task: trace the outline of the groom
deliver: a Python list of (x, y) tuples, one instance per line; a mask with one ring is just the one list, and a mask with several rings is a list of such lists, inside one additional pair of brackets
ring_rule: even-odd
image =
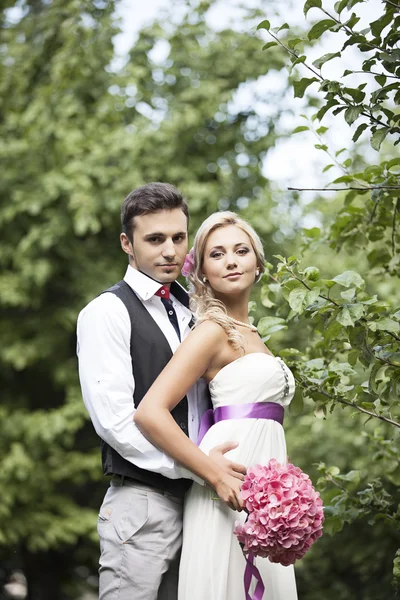
[[(98, 524), (101, 552), (99, 575), (99, 600), (175, 600), (177, 596), (177, 582), (181, 542), (183, 497), (195, 476), (148, 442), (134, 424), (133, 417), (136, 407), (170, 359), (181, 341), (188, 335), (192, 322), (187, 293), (176, 281), (186, 256), (188, 245), (187, 227), (189, 216), (187, 204), (177, 189), (167, 183), (150, 183), (131, 192), (124, 201), (121, 212), (122, 230), (120, 238), (122, 248), (129, 258), (129, 264), (123, 280), (107, 290), (87, 305), (79, 315), (77, 328), (79, 373), (84, 402), (97, 433), (102, 441), (102, 459), (104, 475), (111, 475), (111, 481), (100, 511)], [(196, 441), (201, 417), (208, 405), (205, 381), (199, 380), (171, 413), (184, 432)], [(235, 444), (226, 444), (213, 450), (210, 455), (231, 475), (243, 480), (244, 467), (230, 462), (222, 456)]]

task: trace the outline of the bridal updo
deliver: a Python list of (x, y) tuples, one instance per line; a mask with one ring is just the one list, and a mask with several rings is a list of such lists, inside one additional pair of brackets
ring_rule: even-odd
[(204, 282), (202, 269), (204, 260), (204, 252), (207, 240), (211, 233), (220, 228), (233, 225), (241, 229), (249, 236), (251, 244), (256, 256), (257, 266), (260, 273), (256, 280), (260, 279), (265, 269), (264, 262), (264, 253), (262, 243), (258, 235), (252, 227), (235, 213), (227, 210), (211, 214), (201, 225), (195, 237), (193, 251), (194, 268), (188, 277), (190, 302), (190, 307), (194, 314), (198, 324), (205, 320), (212, 320), (219, 324), (227, 334), (229, 342), (233, 348), (244, 351), (244, 339), (242, 335), (228, 318), (225, 305), (215, 297), (214, 292), (208, 281)]

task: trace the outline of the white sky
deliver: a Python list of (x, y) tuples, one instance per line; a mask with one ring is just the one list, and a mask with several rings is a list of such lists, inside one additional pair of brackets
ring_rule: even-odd
[[(264, 174), (281, 188), (289, 186), (300, 187), (320, 187), (343, 173), (339, 169), (333, 168), (325, 175), (321, 175), (321, 168), (331, 162), (326, 154), (314, 148), (314, 144), (318, 142), (309, 131), (293, 135), (290, 139), (281, 139), (274, 148), (269, 151), (265, 161)], [(122, 34), (115, 37), (115, 45), (117, 53), (122, 56), (129, 50), (139, 30), (163, 12), (174, 0), (121, 0), (117, 11), (122, 19)], [(304, 0), (294, 0), (290, 3), (286, 1), (284, 14), (280, 17), (271, 18), (271, 9), (268, 10), (268, 0), (242, 0), (241, 4), (248, 7), (265, 7), (265, 17), (271, 21), (272, 26), (281, 25), (286, 19), (291, 26), (305, 23), (303, 12)], [(351, 140), (354, 130), (345, 123), (342, 116), (335, 118), (327, 115), (321, 123), (326, 126), (334, 125), (325, 136), (324, 141), (333, 153), (344, 147), (351, 148), (353, 144)], [(209, 24), (217, 29), (228, 25), (230, 20), (237, 21), (242, 28), (237, 0), (220, 0), (209, 14)], [(259, 94), (265, 85), (285, 86), (285, 74), (270, 73), (257, 84), (247, 85), (235, 98), (236, 104), (245, 107), (254, 104), (253, 90), (256, 88)], [(289, 114), (281, 119), (279, 126), (281, 131), (289, 132), (297, 126), (307, 123), (300, 115), (306, 111), (304, 100), (294, 99), (292, 89), (285, 100), (288, 111), (293, 111), (294, 117)], [(324, 34), (324, 43), (306, 52), (310, 62), (325, 53), (338, 51), (339, 43), (339, 35), (344, 42), (345, 36), (341, 34)], [(357, 27), (361, 29), (363, 24), (374, 20), (381, 10), (381, 2), (377, 0), (370, 0), (356, 6), (357, 14), (363, 18)], [(330, 78), (339, 78), (349, 65), (340, 60), (334, 59), (323, 67), (323, 74)], [(307, 16), (310, 21), (325, 18), (317, 9), (311, 9)], [(349, 85), (357, 85), (367, 80), (363, 74), (356, 80), (348, 77), (345, 81)], [(357, 57), (357, 51), (349, 49), (347, 59), (353, 68)], [(300, 67), (301, 78), (313, 76), (306, 68)], [(333, 4), (334, 0), (323, 0), (323, 6), (328, 10)], [(177, 18), (181, 10), (179, 3), (175, 1)], [(260, 61), (266, 53), (262, 53), (260, 43)], [(271, 39), (265, 31), (266, 42)], [(307, 194), (302, 198), (307, 202)], [(253, 35), (254, 31), (249, 31), (249, 35)], [(313, 199), (310, 193), (308, 200)], [(344, 152), (340, 158), (346, 157)]]

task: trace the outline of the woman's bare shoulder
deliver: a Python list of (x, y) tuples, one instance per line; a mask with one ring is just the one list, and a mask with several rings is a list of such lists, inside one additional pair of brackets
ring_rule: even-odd
[(206, 339), (216, 342), (217, 341), (226, 341), (227, 336), (223, 328), (216, 322), (210, 319), (206, 319), (195, 325), (195, 326), (190, 335), (195, 334)]
[(227, 337), (222, 327), (215, 322), (209, 319), (208, 319), (196, 324), (190, 333), (180, 346), (184, 350), (188, 350), (192, 347), (196, 348), (198, 351), (202, 349), (206, 350), (210, 355), (219, 351), (226, 343)]

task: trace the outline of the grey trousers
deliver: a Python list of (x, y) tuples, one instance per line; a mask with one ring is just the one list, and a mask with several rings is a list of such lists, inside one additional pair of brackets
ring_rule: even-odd
[(183, 500), (170, 494), (157, 491), (150, 487), (124, 480), (123, 485), (112, 480), (99, 512), (98, 527), (101, 552), (99, 574), (99, 600), (176, 600), (180, 554), (182, 541), (182, 526)]

